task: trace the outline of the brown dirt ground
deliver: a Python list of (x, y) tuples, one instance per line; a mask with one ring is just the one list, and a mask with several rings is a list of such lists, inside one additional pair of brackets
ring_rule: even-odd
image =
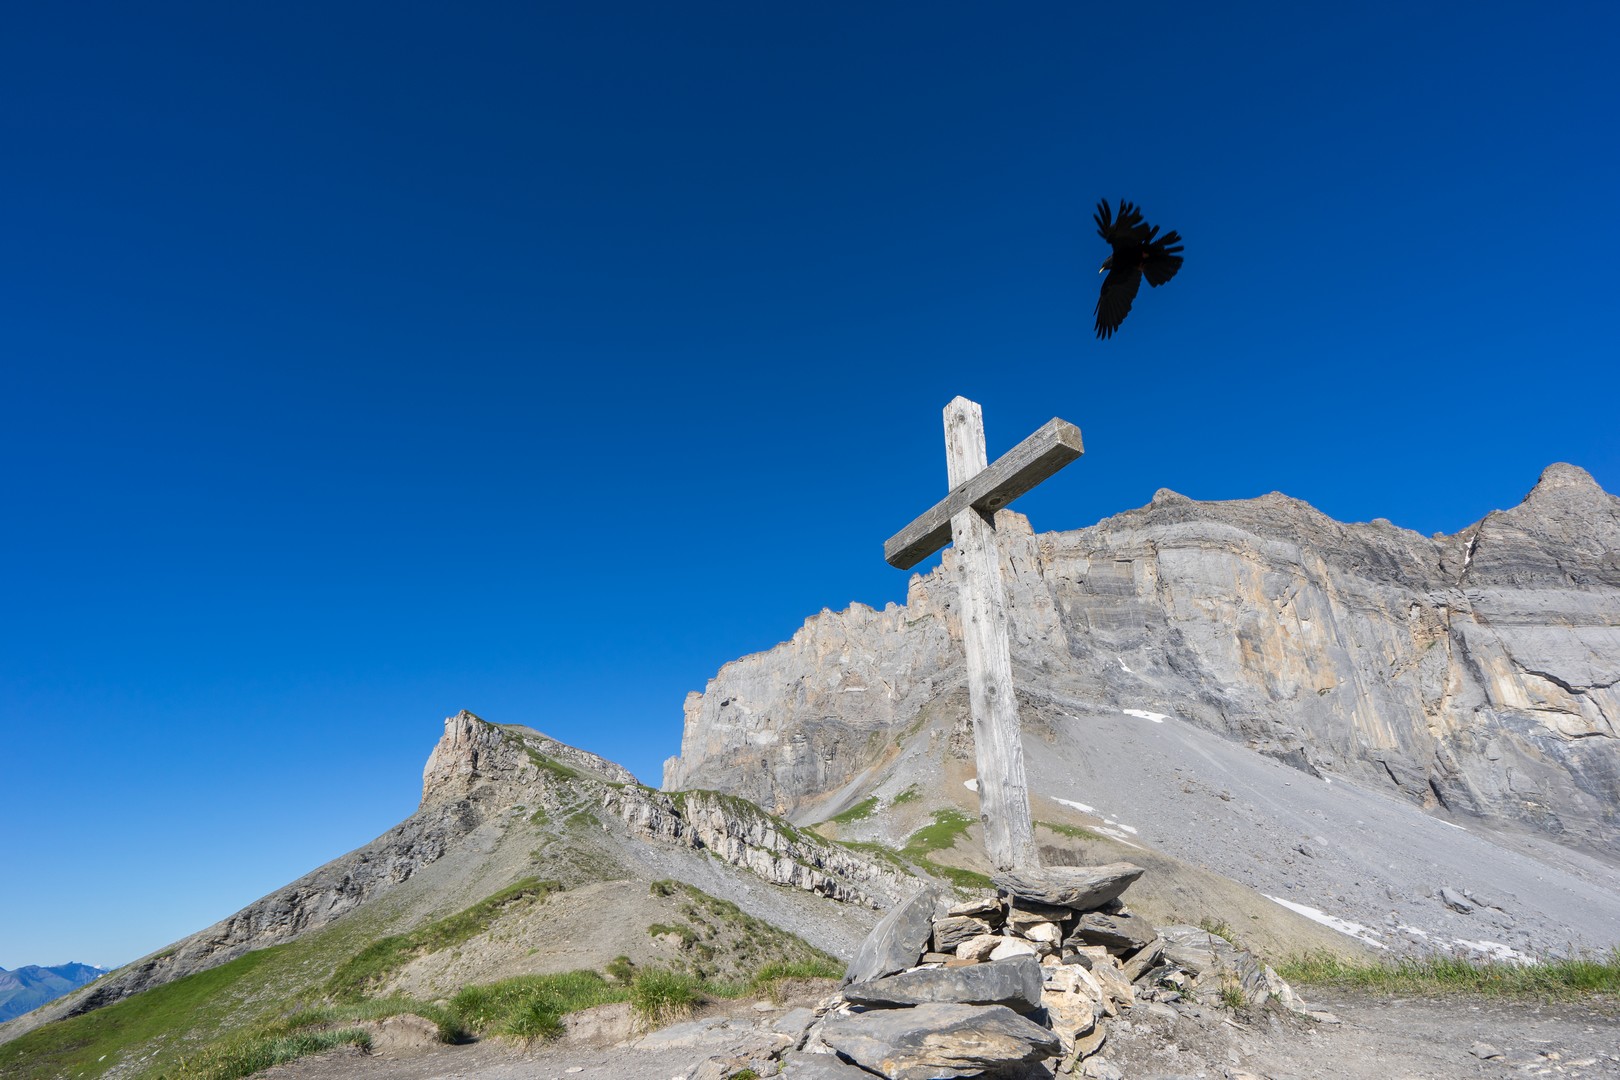
[[(1451, 1080), (1498, 1077), (1620, 1078), (1620, 1002), (1608, 998), (1566, 1003), (1451, 997), (1438, 999), (1373, 997), (1341, 991), (1318, 991), (1307, 995), (1312, 1006), (1335, 1014), (1339, 1023), (1314, 1023), (1285, 1014), (1239, 1017), (1216, 1009), (1174, 1019), (1139, 1008), (1114, 1025), (1100, 1054), (1130, 1078), (1181, 1078), (1295, 1080)], [(547, 1080), (685, 1080), (713, 1050), (699, 1046), (648, 1052), (625, 1044), (595, 1045), (587, 1038), (524, 1048), (491, 1041), (460, 1047), (431, 1047), (372, 1054), (339, 1051), (260, 1073), (267, 1080)], [(762, 1015), (751, 1000), (711, 1004), (707, 1015), (731, 1015), (742, 1024)], [(812, 1005), (826, 989), (805, 988), (781, 1006)], [(1487, 1044), (1502, 1056), (1481, 1058)]]

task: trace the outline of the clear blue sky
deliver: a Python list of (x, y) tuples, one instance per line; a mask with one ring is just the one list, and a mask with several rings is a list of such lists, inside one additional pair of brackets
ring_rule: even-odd
[[(590, 3), (479, 4), (13, 4), (0, 39), (0, 760), (8, 810), (0, 853), (0, 964), (127, 961), (195, 930), (392, 826), (415, 807), (424, 758), (456, 709), (526, 725), (620, 761), (653, 784), (680, 741), (683, 699), (728, 660), (782, 641), (819, 609), (903, 599), (907, 576), (882, 562), (881, 542), (945, 491), (940, 408), (957, 393), (984, 404), (992, 457), (1056, 414), (1082, 427), (1089, 454), (1018, 504), (1041, 530), (1083, 527), (1170, 488), (1202, 500), (1288, 492), (1335, 516), (1449, 533), (1523, 497), (1547, 463), (1570, 460), (1620, 492), (1616, 423), (1617, 14), (1595, 3), (1268, 5)], [(1089, 215), (1102, 196), (1132, 199), (1187, 240), (1182, 275), (1142, 297), (1117, 338), (1098, 343), (1090, 330), (1103, 248)]]

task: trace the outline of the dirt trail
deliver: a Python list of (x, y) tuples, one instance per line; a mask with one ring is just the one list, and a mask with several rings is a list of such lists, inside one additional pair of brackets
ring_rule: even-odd
[[(1314, 1023), (1287, 1017), (1238, 1018), (1216, 1009), (1193, 1009), (1174, 1016), (1140, 1007), (1111, 1022), (1109, 1039), (1099, 1054), (1131, 1080), (1206, 1078), (1213, 1080), (1456, 1080), (1487, 1077), (1620, 1078), (1620, 1002), (1610, 999), (1563, 1003), (1462, 998), (1388, 998), (1321, 990), (1307, 996), (1312, 1006), (1335, 1014), (1339, 1023)], [(717, 1031), (713, 1042), (646, 1050), (622, 1043), (605, 1047), (564, 1043), (541, 1045), (529, 1051), (492, 1041), (461, 1047), (431, 1047), (392, 1056), (341, 1051), (260, 1073), (264, 1080), (565, 1080), (687, 1080), (728, 1035)], [(750, 1002), (728, 1002), (706, 1014), (714, 1018), (729, 1017), (739, 1029), (767, 1016)], [(789, 1000), (784, 1008), (808, 1003)]]

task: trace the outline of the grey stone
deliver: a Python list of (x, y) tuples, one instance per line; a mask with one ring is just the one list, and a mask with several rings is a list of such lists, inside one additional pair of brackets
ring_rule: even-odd
[(992, 875), (992, 881), (998, 886), (1021, 900), (1081, 911), (1093, 910), (1116, 898), (1144, 872), (1142, 868), (1124, 862), (1089, 867), (1074, 867), (1022, 868)]
[(1460, 893), (1448, 887), (1442, 887), (1438, 894), (1439, 898), (1444, 905), (1459, 913), (1466, 914), (1471, 913), (1475, 907)]
[(1061, 923), (1073, 918), (1075, 913), (1072, 908), (1045, 904), (1015, 896), (1006, 916), (1007, 924), (1022, 933), (1029, 927), (1042, 922)]
[(985, 964), (941, 969), (919, 969), (847, 986), (842, 993), (847, 1001), (860, 1005), (882, 1007), (906, 1006), (932, 1002), (1004, 1005), (1023, 1014), (1040, 1007), (1042, 987), (1041, 966), (1032, 955), (1024, 955)]
[(823, 1042), (863, 1067), (893, 1080), (924, 1080), (977, 1076), (1014, 1065), (1033, 1063), (1057, 1054), (1061, 1045), (1055, 1033), (999, 1005), (923, 1004), (911, 1009), (874, 1011), (855, 1015), (829, 1018), (820, 1030)]
[(958, 916), (971, 915), (985, 918), (993, 924), (998, 923), (1004, 913), (1005, 907), (999, 896), (991, 895), (972, 899), (952, 905), (947, 909), (947, 915)]
[(1483, 1060), (1500, 1058), (1504, 1056), (1502, 1051), (1490, 1044), (1482, 1042), (1475, 1042), (1470, 1048), (1470, 1054)]
[(897, 905), (873, 928), (846, 972), (843, 983), (864, 982), (915, 966), (928, 945), (940, 893), (935, 887), (925, 887)]
[(1198, 927), (1187, 925), (1161, 927), (1159, 932), (1163, 940), (1163, 959), (1184, 969), (1193, 976), (1193, 981), (1184, 990), (1202, 1004), (1220, 1004), (1223, 991), (1234, 987), (1240, 991), (1247, 1006), (1258, 1007), (1273, 999), (1284, 1007), (1296, 1012), (1304, 1012), (1305, 1006), (1289, 985), (1251, 953)]
[(1022, 955), (1035, 955), (1039, 950), (1034, 943), (1021, 939), (1004, 936), (991, 952), (989, 956), (992, 961), (997, 961)]
[(970, 938), (990, 933), (992, 927), (988, 921), (980, 917), (967, 915), (947, 915), (934, 920), (933, 929), (933, 941), (934, 949), (941, 952), (954, 952), (957, 946)]
[(1099, 1058), (1091, 1058), (1085, 1062), (1082, 1068), (1082, 1075), (1093, 1080), (1124, 1080), (1126, 1074), (1117, 1066), (1105, 1059)]
[(1006, 940), (999, 935), (987, 934), (977, 936), (961, 943), (956, 950), (958, 959), (980, 961), (988, 959), (997, 948)]
[(1071, 933), (1071, 939), (1090, 944), (1102, 945), (1112, 950), (1135, 951), (1144, 948), (1156, 938), (1156, 930), (1144, 919), (1127, 915), (1111, 915), (1099, 912), (1088, 912), (1082, 916)]
[(819, 1054), (791, 1052), (782, 1056), (780, 1076), (788, 1080), (872, 1080), (872, 1073), (844, 1061), (834, 1054)]

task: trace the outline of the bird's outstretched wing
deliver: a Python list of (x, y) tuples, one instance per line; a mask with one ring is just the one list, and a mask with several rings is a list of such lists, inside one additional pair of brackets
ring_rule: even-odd
[(1184, 259), (1180, 253), (1184, 248), (1178, 233), (1173, 229), (1160, 238), (1154, 239), (1159, 229), (1154, 226), (1142, 253), (1142, 272), (1151, 286), (1156, 287), (1169, 281), (1181, 267)]
[(1093, 217), (1098, 227), (1098, 235), (1111, 245), (1149, 239), (1151, 234), (1139, 209), (1132, 203), (1122, 200), (1117, 217), (1112, 214), (1106, 200), (1101, 200)]
[(1108, 339), (1118, 329), (1129, 312), (1140, 285), (1143, 274), (1131, 266), (1114, 266), (1104, 279), (1095, 311), (1096, 323), (1095, 328), (1098, 339)]

